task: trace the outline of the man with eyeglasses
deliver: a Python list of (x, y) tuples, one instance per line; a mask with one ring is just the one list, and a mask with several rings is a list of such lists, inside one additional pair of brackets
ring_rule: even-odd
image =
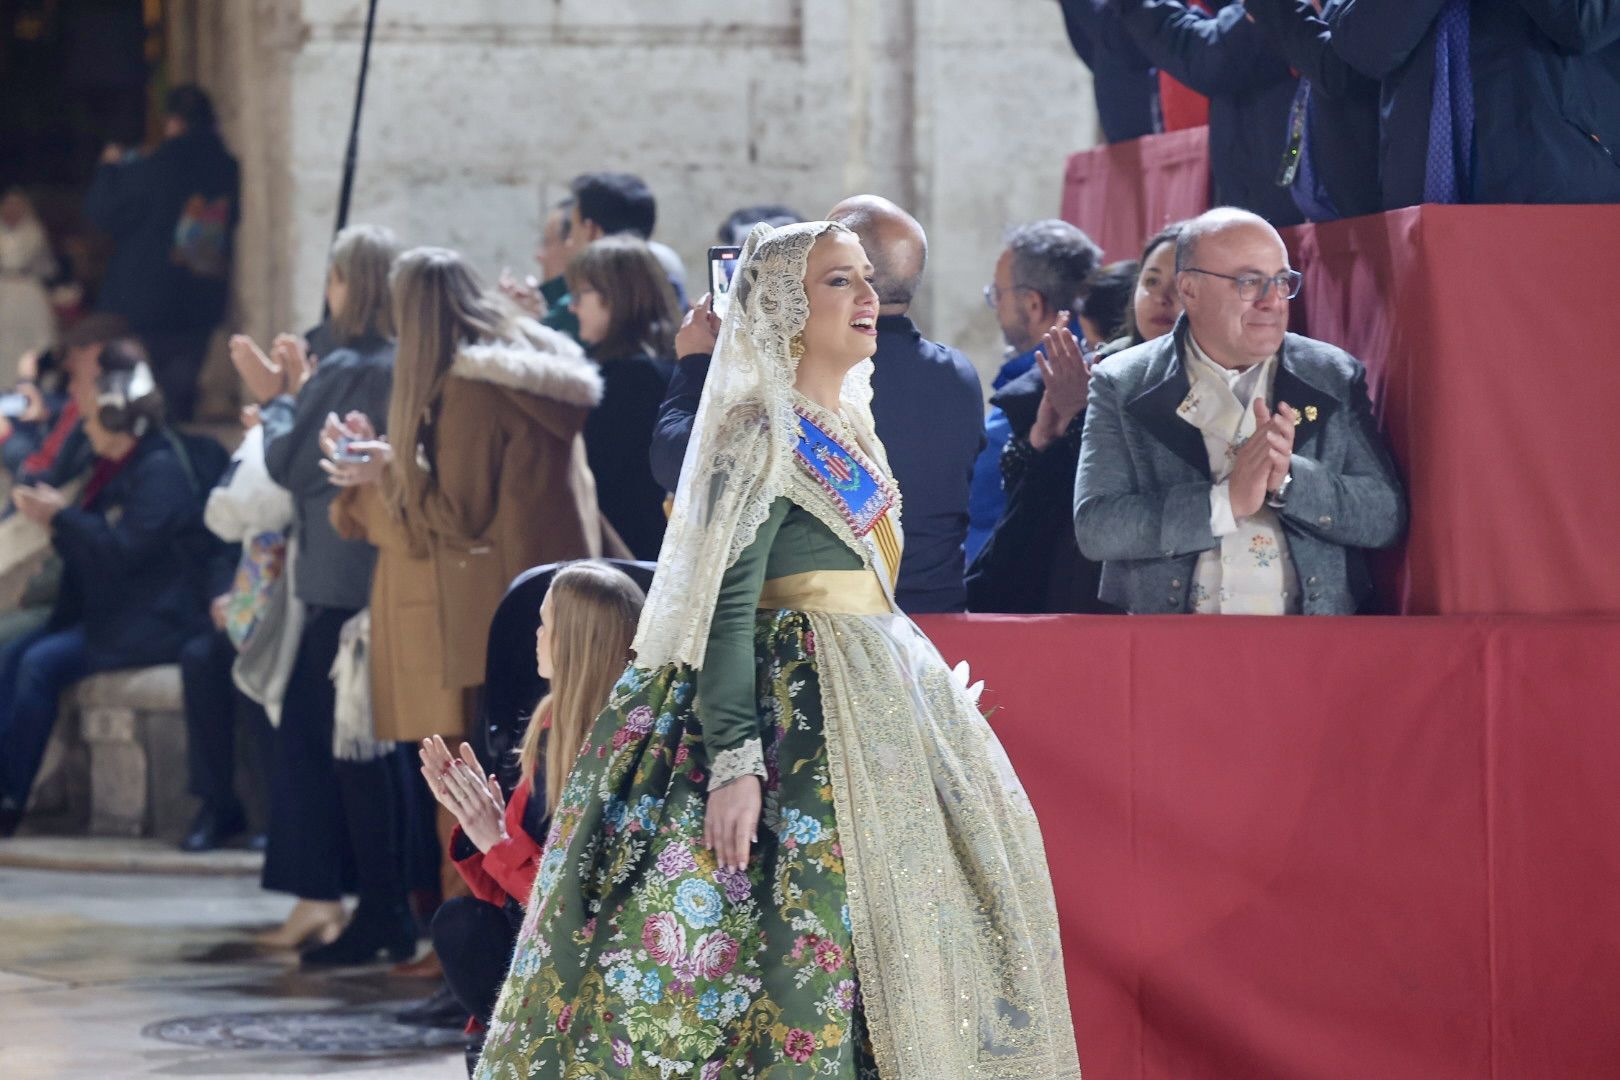
[(1263, 219), (1246, 211), (1222, 207), (1191, 221), (1176, 244), (1177, 285), (1186, 311), (1173, 333), (1116, 355), (1094, 368), (1076, 483), (1074, 513), (1077, 541), (1085, 556), (1104, 562), (1100, 598), (1134, 613), (1353, 615), (1370, 596), (1371, 582), (1363, 550), (1395, 545), (1405, 530), (1406, 507), (1402, 488), (1373, 418), (1361, 363), (1331, 345), (1287, 332), (1289, 305), (1301, 286), (1279, 234)]

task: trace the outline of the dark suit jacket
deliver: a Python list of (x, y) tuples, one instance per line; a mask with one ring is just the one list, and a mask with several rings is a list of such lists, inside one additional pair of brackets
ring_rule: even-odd
[[(1193, 574), (1200, 554), (1219, 545), (1210, 525), (1212, 476), (1202, 433), (1176, 413), (1190, 388), (1184, 357), (1188, 321), (1184, 315), (1173, 333), (1118, 354), (1094, 368), (1074, 496), (1074, 523), (1079, 547), (1087, 557), (1104, 562), (1100, 598), (1135, 614), (1190, 612)], [(1271, 404), (1283, 401), (1314, 417), (1297, 429), (1286, 507), (1278, 512), (1304, 593), (1304, 614), (1355, 614), (1371, 594), (1371, 579), (1362, 549), (1392, 547), (1405, 532), (1406, 506), (1401, 484), (1373, 417), (1362, 364), (1335, 346), (1290, 333), (1284, 341)]]

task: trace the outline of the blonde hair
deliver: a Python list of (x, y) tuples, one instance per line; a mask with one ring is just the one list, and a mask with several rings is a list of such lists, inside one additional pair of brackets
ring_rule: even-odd
[[(383, 487), (384, 496), (395, 517), (404, 523), (416, 552), (425, 551), (427, 539), (411, 510), (421, 505), (430, 478), (419, 459), (423, 423), (462, 345), (509, 335), (510, 320), (499, 302), (488, 293), (475, 271), (455, 251), (434, 247), (416, 247), (397, 257), (389, 276), (398, 336), (388, 420), (389, 437), (394, 449), (390, 481)], [(426, 459), (431, 464), (433, 447), (426, 447)]]
[[(532, 786), (544, 739), (547, 815), (554, 812), (588, 729), (608, 701), (611, 690), (625, 669), (645, 597), (643, 590), (624, 573), (601, 562), (583, 561), (568, 565), (556, 573), (549, 588), (552, 621), (548, 628), (554, 671), (550, 692), (537, 706), (518, 751), (521, 774)], [(542, 733), (542, 718), (549, 714), (549, 735)]]
[(334, 238), (329, 257), (329, 269), (348, 287), (343, 310), (332, 314), (332, 330), (338, 341), (345, 344), (369, 337), (392, 338), (396, 330), (389, 284), (390, 268), (402, 248), (394, 233), (385, 227), (361, 224), (346, 227)]

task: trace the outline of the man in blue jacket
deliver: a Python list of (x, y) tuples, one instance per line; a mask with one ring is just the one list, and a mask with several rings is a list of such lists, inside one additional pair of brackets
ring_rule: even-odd
[(1620, 203), (1620, 4), (1603, 0), (1342, 0), (1327, 13), (1334, 49), (1367, 76), (1381, 80), (1380, 170), (1384, 209), (1429, 202), (1520, 203)]
[(149, 368), (142, 364), (132, 371), (109, 371), (98, 380), (96, 397), (84, 403), (87, 430), (97, 461), (76, 504), (49, 486), (17, 487), (11, 495), (20, 513), (51, 531), (52, 542), (64, 563), (63, 586), (48, 626), (0, 650), (0, 835), (9, 835), (19, 823), (55, 721), (58, 696), (73, 683), (96, 672), (174, 663), (184, 642), (208, 624), (205, 573), (218, 544), (203, 526), (201, 494), (215, 477), (199, 475), (180, 438), (164, 427), (162, 401)]

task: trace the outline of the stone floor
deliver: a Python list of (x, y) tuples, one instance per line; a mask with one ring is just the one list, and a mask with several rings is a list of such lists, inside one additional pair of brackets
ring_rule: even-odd
[(250, 933), (282, 918), (289, 902), (259, 890), (251, 855), (231, 852), (181, 875), (155, 851), (72, 840), (54, 840), (56, 864), (41, 855), (37, 841), (0, 843), (0, 1076), (13, 1080), (73, 1080), (151, 1076), (244, 1078), (370, 1074), (405, 1080), (455, 1080), (466, 1075), (457, 1033), (401, 1027), (386, 1015), (391, 1008), (431, 993), (434, 984), (389, 976), (383, 968), (328, 975), (303, 975), (289, 955), (261, 954), (249, 942)]

